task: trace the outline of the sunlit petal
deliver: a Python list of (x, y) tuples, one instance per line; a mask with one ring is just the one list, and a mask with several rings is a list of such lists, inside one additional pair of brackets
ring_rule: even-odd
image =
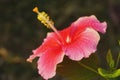
[(78, 35), (75, 35), (75, 36), (72, 42), (68, 44), (65, 48), (66, 48), (65, 51), (66, 54), (70, 59), (75, 60), (80, 60), (84, 57), (89, 57), (89, 55), (96, 51), (97, 45), (100, 38), (98, 33), (93, 29), (91, 28), (87, 28), (87, 29)]

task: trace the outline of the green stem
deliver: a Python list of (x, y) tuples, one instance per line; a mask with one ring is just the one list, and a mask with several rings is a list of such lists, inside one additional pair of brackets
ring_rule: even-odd
[(109, 79), (102, 76), (94, 69), (80, 62), (78, 62), (81, 66), (95, 73), (96, 73), (102, 77), (107, 80), (109, 80)]
[(96, 70), (80, 62), (78, 62), (81, 66), (89, 70), (98, 74), (99, 74)]

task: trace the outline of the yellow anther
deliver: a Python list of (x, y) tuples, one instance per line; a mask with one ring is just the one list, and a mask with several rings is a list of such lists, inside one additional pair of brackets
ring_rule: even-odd
[[(64, 41), (62, 37), (54, 26), (54, 22), (52, 21), (48, 15), (49, 14), (47, 14), (44, 12), (39, 12), (38, 8), (36, 6), (33, 10), (33, 12), (37, 13), (38, 14), (37, 17), (38, 20), (42, 22), (40, 23), (43, 23), (47, 28), (51, 28), (57, 35), (58, 37), (59, 35), (59, 37), (63, 43), (64, 45)], [(30, 60), (28, 59), (28, 61), (32, 61)], [(68, 40), (69, 42), (69, 39)]]
[(36, 6), (33, 10), (33, 12), (35, 12), (39, 15), (37, 17), (40, 22), (41, 20), (41, 24), (42, 23), (46, 26), (48, 27), (46, 28), (52, 28), (50, 27), (54, 26), (54, 22), (52, 21), (48, 15), (49, 14), (47, 14), (44, 12), (39, 12), (38, 8)]

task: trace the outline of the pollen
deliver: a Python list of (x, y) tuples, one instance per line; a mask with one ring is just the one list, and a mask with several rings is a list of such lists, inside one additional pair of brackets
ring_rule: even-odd
[(70, 44), (71, 40), (69, 36), (67, 36), (66, 41), (68, 44), (69, 42)]
[(33, 10), (33, 12), (37, 13), (38, 14), (37, 17), (38, 20), (42, 22), (40, 23), (43, 23), (47, 28), (51, 28), (51, 26), (54, 26), (54, 23), (50, 18), (47, 13), (43, 12), (45, 11), (39, 12), (39, 11), (37, 7), (36, 6)]

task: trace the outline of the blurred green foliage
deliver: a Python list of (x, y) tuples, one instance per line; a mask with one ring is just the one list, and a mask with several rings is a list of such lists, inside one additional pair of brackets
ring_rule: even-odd
[[(68, 26), (74, 21), (81, 16), (94, 15), (96, 15), (99, 20), (101, 21), (105, 21), (108, 23), (108, 27), (107, 32), (105, 35), (101, 35), (101, 40), (98, 46), (98, 51), (95, 53), (97, 54), (99, 59), (100, 59), (100, 66), (107, 69), (107, 65), (105, 61), (105, 55), (110, 47), (113, 53), (114, 53), (113, 57), (115, 60), (120, 50), (120, 48), (118, 44), (118, 40), (120, 40), (120, 0), (102, 0), (104, 1), (98, 0), (19, 0), (21, 1), (15, 0), (0, 0), (0, 80), (41, 80), (40, 76), (38, 75), (36, 67), (36, 63), (31, 64), (27, 62), (26, 61), (26, 60), (32, 52), (31, 51), (39, 46), (42, 42), (46, 35), (48, 31), (52, 31), (45, 27), (37, 20), (36, 15), (36, 14), (32, 12), (32, 10), (35, 6), (39, 7), (40, 11), (44, 10), (46, 12), (49, 14), (55, 23), (56, 28), (60, 30)], [(55, 76), (52, 80), (62, 80), (64, 79), (59, 76)]]

